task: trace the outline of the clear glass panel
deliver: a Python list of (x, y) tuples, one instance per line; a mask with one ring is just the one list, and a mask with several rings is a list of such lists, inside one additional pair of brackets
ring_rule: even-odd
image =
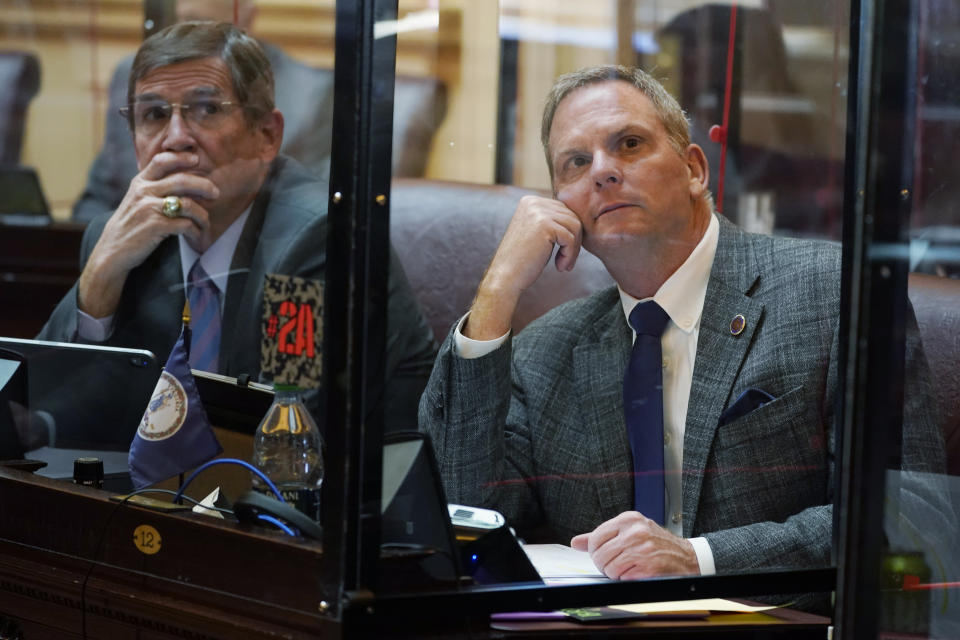
[[(575, 308), (574, 315), (607, 313), (602, 320), (572, 330), (565, 343), (543, 325), (519, 331), (557, 304), (607, 288), (614, 282), (600, 258), (581, 250), (573, 271), (560, 273), (543, 254), (530, 277), (504, 268), (504, 281), (526, 279), (512, 318), (513, 377), (512, 404), (509, 359), (485, 354), (478, 365), (460, 370), (450, 328), (472, 305), (477, 287), (523, 195), (550, 198), (553, 186), (539, 137), (544, 101), (557, 75), (592, 65), (619, 63), (644, 67), (677, 98), (690, 119), (692, 140), (705, 150), (710, 189), (719, 201), (721, 144), (710, 140), (710, 127), (724, 124), (724, 101), (730, 99), (721, 209), (727, 218), (748, 231), (825, 239), (839, 239), (843, 184), (849, 17), (848, 2), (739, 3), (735, 41), (740, 53), (726, 82), (731, 7), (691, 2), (572, 2), (505, 0), (499, 3), (455, 2), (400, 2), (400, 23), (412, 28), (399, 34), (396, 128), (405, 128), (400, 95), (406, 73), (436, 78), (445, 91), (446, 113), (427, 142), (430, 151), (424, 173), (404, 173), (394, 164), (390, 237), (439, 343), (441, 356), (421, 406), (421, 427), (432, 433), (450, 501), (499, 510), (526, 541), (562, 544), (633, 508), (633, 471), (622, 411), (622, 374), (629, 356), (631, 335), (614, 289), (599, 303)], [(741, 256), (717, 254), (714, 275), (730, 268), (733, 281), (750, 273), (738, 297), (722, 305), (712, 296), (701, 317), (686, 326), (699, 332), (666, 371), (685, 365), (692, 390), (674, 386), (673, 437), (674, 501), (668, 497), (667, 526), (679, 536), (707, 538), (720, 573), (767, 567), (810, 567), (830, 564), (836, 335), (839, 316), (839, 247), (778, 242), (769, 249), (787, 261), (760, 267)], [(484, 414), (484, 426), (458, 432), (460, 418)], [(796, 301), (783, 302), (799, 273), (803, 279)], [(748, 407), (768, 414), (735, 420), (736, 410)], [(827, 612), (826, 598), (817, 606), (801, 597), (799, 606)], [(716, 361), (725, 344), (740, 345)], [(609, 331), (614, 347), (595, 332)], [(476, 389), (496, 395), (498, 406)], [(562, 313), (552, 319), (567, 328)], [(677, 315), (674, 330), (688, 318)]]
[[(666, 7), (645, 15), (654, 32), (648, 64), (671, 88), (691, 117), (693, 140), (705, 148), (712, 168), (711, 187), (719, 196), (719, 181), (724, 180), (724, 197), (717, 207), (747, 230), (839, 238), (842, 195), (844, 141), (846, 116), (847, 4), (840, 2), (805, 3), (802, 7), (786, 2), (737, 4), (736, 15), (726, 5), (705, 5), (674, 12)], [(709, 137), (710, 127), (723, 124), (726, 116), (729, 150), (725, 163), (720, 163), (722, 146)], [(729, 63), (731, 17), (736, 31), (734, 40), (741, 54)], [(729, 98), (731, 106), (725, 117), (725, 104)]]
[(960, 10), (949, 3), (916, 3), (918, 12), (917, 105), (917, 125), (913, 156), (916, 167), (914, 190), (914, 212), (911, 235), (926, 252), (912, 267), (917, 271), (955, 278), (960, 274), (957, 230), (960, 225), (960, 214), (956, 202), (956, 170), (949, 160), (950, 143), (960, 130), (960, 115), (957, 110), (960, 86), (952, 65), (958, 54), (954, 34), (960, 23)]
[[(64, 348), (41, 352), (7, 341), (0, 346), (28, 355), (29, 411), (18, 437), (27, 457), (50, 462), (40, 473), (56, 480), (72, 478), (74, 458), (91, 449), (104, 461), (110, 492), (128, 491), (127, 452), (148, 406), (168, 406), (150, 396), (180, 333), (185, 298), (190, 298), (194, 336), (190, 365), (233, 378), (248, 376), (252, 382), (284, 381), (302, 387), (305, 403), (318, 415), (318, 380), (286, 379), (276, 358), (300, 357), (296, 366), (319, 363), (328, 187), (333, 106), (335, 1), (262, 2), (251, 0), (122, 0), (114, 3), (26, 0), (0, 3), (0, 160), (2, 164), (0, 247), (0, 336), (151, 350), (156, 359), (149, 365), (100, 350), (64, 356)], [(251, 599), (252, 624), (237, 633), (269, 634), (289, 624), (315, 630), (304, 611), (316, 614), (319, 545), (264, 529), (252, 535), (209, 518), (175, 522), (143, 512), (142, 519), (158, 531), (153, 550), (129, 546), (135, 529), (130, 509), (116, 508), (106, 492), (83, 491), (61, 482), (11, 480), (4, 475), (4, 544), (29, 544), (74, 558), (73, 590), (94, 559), (106, 565), (87, 574), (95, 584), (108, 571), (121, 583), (131, 570), (168, 578), (186, 590), (218, 590)], [(117, 110), (129, 104), (128, 85), (134, 56), (146, 36), (176, 22), (202, 19), (232, 22), (248, 32), (221, 60), (210, 29), (188, 48), (186, 31), (179, 31), (132, 87), (140, 108), (131, 125)], [(240, 420), (209, 413), (225, 455), (251, 461), (253, 430), (270, 403), (270, 393), (261, 393), (249, 409), (225, 400), (220, 409), (240, 409)], [(198, 500), (219, 484), (231, 502), (251, 486), (249, 472), (221, 464), (204, 473), (186, 492)], [(187, 282), (197, 255), (215, 289), (205, 304), (194, 301)], [(285, 587), (271, 596), (260, 589), (274, 552), (284, 556)], [(209, 570), (208, 562), (226, 562), (238, 552), (250, 561), (251, 580)], [(198, 364), (206, 327), (211, 327), (216, 361)], [(71, 619), (69, 633), (78, 633), (75, 600), (70, 613), (46, 614), (42, 621)], [(202, 558), (176, 553), (179, 539), (196, 541)], [(103, 629), (105, 613), (91, 610), (86, 618), (92, 629)], [(30, 208), (40, 193), (49, 206), (49, 218)], [(74, 289), (84, 261), (89, 279)], [(162, 476), (175, 476), (160, 487), (177, 488), (175, 471)], [(30, 563), (55, 562), (31, 552)], [(209, 604), (217, 597), (200, 593), (197, 601)], [(275, 88), (263, 81), (272, 68)]]
[[(261, 345), (275, 347), (283, 328), (271, 331), (261, 316), (264, 272), (322, 280), (322, 245), (333, 114), (334, 3), (257, 3), (246, 0), (183, 0), (178, 3), (115, 3), (108, 6), (60, 3), (4, 5), (2, 50), (9, 79), (4, 119), (7, 161), (23, 166), (8, 170), (20, 191), (33, 187), (48, 204), (54, 225), (36, 226), (45, 218), (7, 210), (4, 296), (18, 312), (6, 314), (0, 336), (86, 342), (152, 351), (162, 366), (178, 334), (185, 283), (179, 274), (191, 265), (177, 259), (177, 240), (162, 238), (181, 231), (203, 252), (249, 207), (251, 212), (234, 230), (244, 237), (230, 246), (212, 269), (225, 319), (223, 348), (217, 372), (235, 377), (245, 373), (269, 383), (273, 375), (261, 375)], [(251, 93), (244, 105), (228, 76), (214, 79), (223, 84), (213, 101), (196, 92), (187, 69), (183, 83), (161, 94), (162, 103), (187, 101), (174, 118), (167, 111), (153, 138), (143, 122), (131, 126), (119, 110), (127, 104), (132, 60), (144, 36), (176, 22), (204, 19), (234, 21), (258, 40), (273, 73), (274, 88), (269, 100), (283, 114), (255, 134), (223, 137), (233, 120), (251, 121), (269, 108)], [(137, 217), (139, 227), (160, 218), (163, 196), (183, 195), (185, 213), (194, 212), (194, 225), (167, 229), (149, 241), (143, 235), (123, 238), (123, 259), (111, 253), (111, 283), (128, 284), (119, 305), (95, 306), (106, 297), (101, 290), (80, 302), (99, 318), (113, 311), (114, 321), (83, 322), (74, 334), (77, 263), (88, 259), (107, 216), (116, 209)], [(280, 201), (295, 186), (307, 205), (298, 219), (285, 212), (275, 221), (271, 201)], [(197, 162), (193, 178), (184, 178), (163, 152), (184, 154), (187, 163)], [(81, 225), (99, 217), (97, 231), (80, 252)], [(167, 282), (141, 280), (144, 272), (161, 272), (168, 267)], [(167, 120), (182, 124), (184, 133), (176, 140), (163, 125)], [(162, 109), (141, 107), (137, 112), (154, 122)], [(53, 323), (40, 332), (61, 299)], [(160, 153), (156, 169), (147, 164)], [(107, 230), (115, 234), (117, 216)], [(274, 199), (276, 187), (285, 192)], [(150, 303), (159, 306), (147, 314)]]
[(497, 3), (449, 2), (438, 0), (401, 0), (398, 7), (399, 17), (395, 30), (397, 34), (397, 84), (395, 94), (394, 139), (394, 176), (399, 177), (426, 177), (435, 179), (491, 182), (496, 136), (496, 119), (498, 71), (496, 65), (499, 48), (496, 35)]
[[(880, 625), (882, 634), (909, 633), (919, 637), (951, 637), (960, 633), (960, 557), (955, 543), (960, 526), (960, 420), (960, 376), (957, 328), (960, 318), (960, 222), (956, 200), (959, 173), (951, 158), (960, 126), (957, 105), (960, 89), (956, 33), (960, 25), (960, 11), (951, 3), (914, 2), (909, 30), (916, 32), (916, 43), (905, 69), (913, 120), (905, 122), (909, 136), (901, 166), (913, 166), (911, 210), (901, 247), (909, 257), (910, 272), (908, 290), (927, 362), (921, 364), (910, 358), (917, 350), (911, 349), (912, 321), (908, 319), (906, 368), (903, 467), (909, 471), (888, 471), (884, 523), (887, 544), (881, 566)], [(918, 421), (918, 414), (931, 422)]]

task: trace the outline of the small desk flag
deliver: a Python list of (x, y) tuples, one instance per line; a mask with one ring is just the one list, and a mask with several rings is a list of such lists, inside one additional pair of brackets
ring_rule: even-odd
[(186, 345), (190, 340), (189, 327), (185, 326), (171, 352), (130, 447), (128, 462), (134, 487), (138, 489), (166, 479), (195, 467), (218, 455), (222, 449), (211, 428), (189, 366)]

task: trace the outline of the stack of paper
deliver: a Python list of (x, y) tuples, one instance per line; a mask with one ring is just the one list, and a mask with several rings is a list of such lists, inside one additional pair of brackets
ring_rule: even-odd
[(524, 551), (546, 584), (570, 584), (603, 581), (610, 581), (594, 564), (587, 552), (576, 550), (568, 546), (559, 544), (529, 544), (522, 547)]
[[(587, 552), (576, 550), (562, 544), (529, 544), (522, 548), (546, 584), (569, 584), (605, 581), (610, 581), (594, 564)], [(686, 614), (704, 616), (708, 613), (755, 613), (777, 608), (772, 606), (752, 606), (724, 599), (702, 599), (694, 600), (618, 605), (613, 605), (607, 608), (633, 613), (652, 615)]]

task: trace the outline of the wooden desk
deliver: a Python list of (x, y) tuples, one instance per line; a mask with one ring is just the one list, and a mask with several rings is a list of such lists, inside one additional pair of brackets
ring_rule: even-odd
[[(294, 640), (322, 638), (383, 638), (383, 634), (368, 634), (363, 630), (347, 630), (348, 622), (332, 619), (322, 612), (336, 590), (324, 588), (320, 571), (321, 544), (189, 512), (167, 513), (110, 500), (109, 493), (0, 466), (0, 622), (13, 619), (28, 640), (115, 640), (120, 639), (167, 640), (191, 638), (201, 640), (279, 638)], [(381, 560), (385, 579), (408, 592), (426, 584), (418, 563), (430, 554), (415, 550), (384, 551)], [(456, 636), (459, 622), (434, 625), (428, 632), (407, 637), (448, 639)], [(149, 553), (144, 552), (140, 527), (152, 527)]]
[[(83, 637), (108, 640), (131, 638), (158, 640), (257, 638), (379, 638), (591, 638), (612, 636), (740, 638), (825, 638), (828, 619), (784, 610), (750, 616), (714, 616), (708, 621), (674, 621), (640, 622), (605, 627), (555, 623), (514, 623), (516, 627), (491, 626), (485, 612), (476, 609), (464, 615), (445, 616), (442, 601), (431, 607), (431, 596), (411, 594), (420, 555), (383, 556), (383, 572), (409, 598), (419, 599), (424, 616), (394, 616), (371, 594), (353, 594), (352, 605), (338, 621), (323, 615), (321, 602), (332, 599), (320, 579), (321, 544), (190, 513), (166, 513), (112, 501), (106, 492), (0, 467), (0, 619), (15, 619), (29, 640), (79, 640)], [(152, 527), (154, 536), (145, 554), (140, 526)]]
[(79, 277), (79, 254), (84, 225), (73, 223), (55, 223), (44, 227), (0, 225), (0, 310), (0, 336), (32, 338), (38, 333), (56, 305)]

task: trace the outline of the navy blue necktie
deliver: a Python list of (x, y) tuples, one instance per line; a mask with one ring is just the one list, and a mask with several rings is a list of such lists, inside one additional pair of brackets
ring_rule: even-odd
[(192, 337), (189, 360), (191, 368), (218, 373), (218, 360), (220, 341), (220, 314), (219, 291), (201, 265), (198, 258), (188, 275), (188, 298), (190, 306)]
[(624, 378), (623, 394), (626, 426), (633, 457), (634, 487), (634, 509), (660, 524), (664, 523), (665, 507), (663, 417), (663, 397), (661, 336), (670, 318), (666, 312), (653, 300), (637, 304), (630, 313), (629, 322), (637, 334)]

